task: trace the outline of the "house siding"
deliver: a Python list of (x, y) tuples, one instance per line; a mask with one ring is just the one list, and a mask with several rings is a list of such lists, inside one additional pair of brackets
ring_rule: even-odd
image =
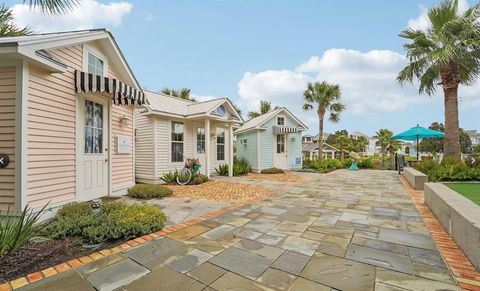
[[(161, 176), (176, 169), (180, 171), (184, 166), (184, 162), (171, 162), (171, 125), (172, 121), (181, 122), (184, 124), (184, 151), (183, 153), (186, 158), (191, 157), (199, 158), (196, 149), (196, 140), (197, 128), (205, 128), (205, 121), (189, 121), (184, 119), (160, 117), (161, 116), (142, 116), (139, 114), (135, 114), (136, 130), (137, 134), (136, 143), (136, 169), (135, 173), (137, 182), (148, 183), (162, 183)], [(225, 123), (217, 122), (212, 121), (210, 125), (211, 136), (205, 138), (210, 138), (210, 174), (216, 174), (215, 169), (220, 164), (224, 164), (228, 163), (229, 153), (228, 148), (228, 127), (225, 127)], [(216, 139), (213, 135), (218, 127), (225, 128), (225, 160), (219, 162), (216, 158)], [(202, 166), (201, 172), (205, 173), (205, 161), (200, 161)]]
[[(238, 158), (246, 158), (252, 168), (252, 170), (257, 171), (257, 130), (251, 130), (253, 131), (246, 132), (237, 136), (236, 145), (236, 154)], [(247, 144), (242, 144), (240, 139), (247, 139)]]
[[(134, 141), (134, 125), (133, 106), (120, 106), (112, 104), (111, 111), (111, 131), (112, 135), (111, 139), (112, 161), (111, 167), (112, 171), (112, 193), (126, 194), (126, 190), (135, 184), (134, 158), (135, 154)], [(130, 137), (131, 145), (130, 154), (116, 154), (116, 148), (117, 137), (121, 135)], [(120, 79), (114, 67), (109, 63), (108, 70), (108, 76), (116, 79)], [(127, 117), (129, 121), (126, 125), (121, 124), (121, 119), (123, 116)]]
[(6, 168), (0, 169), (0, 210), (9, 208), (13, 206), (15, 202), (15, 106), (16, 84), (16, 66), (2, 66), (0, 69), (0, 152), (6, 154), (10, 157), (10, 163)]
[(67, 72), (62, 74), (53, 74), (34, 66), (29, 66), (28, 90), (27, 141), (27, 203), (33, 207), (42, 206), (48, 202), (54, 203), (74, 199), (76, 182), (75, 169), (75, 138), (76, 116), (76, 96), (74, 88), (74, 69), (81, 69), (82, 63), (82, 45), (78, 45), (59, 49), (51, 50), (50, 53), (63, 61), (68, 67)]
[(155, 134), (154, 130), (155, 126), (155, 120), (153, 116), (144, 116), (139, 113), (145, 110), (144, 108), (136, 108), (134, 111), (134, 115), (136, 128), (135, 145), (135, 175), (138, 180), (142, 179), (147, 182), (149, 182), (157, 176), (155, 173)]
[[(81, 70), (83, 66), (83, 44), (49, 50), (52, 55), (63, 61), (68, 67), (67, 72), (52, 74), (40, 68), (29, 66), (28, 99), (28, 111), (27, 124), (28, 128), (27, 141), (28, 154), (27, 163), (27, 202), (33, 207), (42, 206), (48, 202), (54, 203), (68, 201), (81, 198), (76, 195), (76, 152), (75, 148), (76, 136), (76, 101), (77, 95), (74, 88), (74, 70)], [(112, 153), (111, 168), (112, 192), (121, 190), (134, 184), (133, 158), (134, 154), (132, 145), (132, 152), (127, 155), (117, 155), (115, 151), (116, 136), (121, 135), (130, 136), (133, 143), (133, 106), (111, 106), (111, 149)], [(115, 68), (109, 64), (107, 76), (116, 78)], [(119, 119), (124, 115), (131, 119), (127, 126), (122, 126)]]
[[(255, 151), (245, 153), (241, 153), (248, 156), (252, 155), (253, 156), (248, 158), (256, 162), (258, 158), (259, 171), (265, 169), (273, 167), (273, 159), (276, 148), (274, 138), (273, 126), (276, 126), (278, 116), (285, 117), (285, 126), (292, 127), (296, 127), (300, 125), (286, 114), (279, 113), (273, 117), (260, 127), (265, 128), (259, 130), (259, 140), (258, 142), (259, 146), (258, 151), (259, 155), (257, 158), (257, 152)], [(290, 133), (286, 135), (287, 143), (287, 163), (288, 169), (301, 168), (301, 165), (295, 165), (295, 158), (302, 158), (302, 153), (301, 132), (296, 133)], [(248, 135), (257, 134), (256, 129), (248, 132), (237, 134), (237, 153), (239, 147), (243, 146), (238, 141)], [(252, 168), (256, 169), (256, 163), (252, 164)], [(295, 140), (291, 141), (293, 137)]]

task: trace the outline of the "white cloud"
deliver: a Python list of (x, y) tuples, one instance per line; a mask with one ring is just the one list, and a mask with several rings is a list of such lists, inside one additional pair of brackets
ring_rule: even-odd
[[(409, 19), (408, 23), (408, 27), (417, 30), (426, 30), (432, 26), (428, 17), (428, 10), (425, 6), (421, 5), (419, 6), (420, 14), (417, 18)], [(464, 0), (459, 0), (459, 3), (458, 12), (461, 13), (465, 12), (469, 7), (468, 1)]]
[(75, 8), (63, 15), (45, 15), (38, 9), (31, 8), (26, 4), (15, 4), (12, 9), (15, 18), (15, 22), (19, 27), (27, 26), (35, 32), (46, 32), (72, 30), (85, 29), (112, 26), (117, 26), (121, 25), (123, 18), (130, 13), (133, 7), (129, 2), (111, 2), (107, 4), (100, 3), (95, 0), (81, 0)]
[(290, 99), (294, 96), (296, 100), (301, 99), (303, 90), (308, 82), (313, 80), (313, 78), (304, 74), (286, 70), (275, 71), (274, 70), (257, 73), (246, 72), (238, 84), (239, 88), (239, 95), (243, 101), (241, 106), (243, 111), (257, 109), (260, 100), (270, 100), (275, 105), (280, 105), (289, 103)]
[(208, 95), (201, 95), (191, 94), (191, 95), (195, 100), (200, 102), (207, 101), (215, 99), (220, 98), (220, 97)]
[(258, 101), (263, 99), (271, 101), (273, 105), (286, 106), (310, 126), (316, 127), (317, 118), (315, 111), (305, 112), (301, 109), (303, 102), (302, 95), (308, 81), (326, 81), (330, 83), (338, 83), (342, 90), (342, 101), (347, 107), (345, 114), (363, 115), (378, 112), (389, 112), (405, 110), (409, 105), (422, 103), (441, 102), (439, 98), (430, 98), (418, 95), (417, 87), (408, 85), (402, 88), (396, 81), (397, 74), (407, 63), (404, 55), (388, 50), (375, 50), (367, 52), (362, 52), (354, 50), (338, 49), (331, 49), (324, 52), (323, 56), (313, 56), (306, 62), (299, 65), (293, 70), (266, 71), (257, 73), (246, 72), (239, 82), (239, 95), (246, 109), (257, 109)]

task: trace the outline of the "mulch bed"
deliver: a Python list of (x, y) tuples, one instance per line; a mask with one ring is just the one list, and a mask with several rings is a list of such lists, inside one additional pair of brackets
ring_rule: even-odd
[(67, 239), (63, 240), (51, 240), (35, 243), (29, 242), (19, 250), (12, 254), (7, 254), (0, 257), (0, 284), (6, 281), (12, 280), (56, 265), (77, 258), (90, 254), (105, 248), (110, 248), (120, 244), (126, 240), (110, 242), (102, 244), (99, 248), (91, 249), (85, 249), (75, 244), (71, 241)]

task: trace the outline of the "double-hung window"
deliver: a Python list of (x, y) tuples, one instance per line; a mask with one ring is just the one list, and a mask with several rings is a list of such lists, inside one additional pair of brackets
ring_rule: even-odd
[(184, 144), (184, 124), (180, 122), (176, 122), (172, 121), (171, 126), (171, 161), (174, 162), (183, 162)]
[(217, 139), (216, 137), (217, 161), (224, 161), (225, 159), (225, 129), (223, 128), (217, 128), (216, 133)]
[(284, 117), (278, 117), (277, 120), (277, 124), (278, 126), (282, 126), (285, 125), (285, 121)]
[(100, 59), (100, 58), (89, 52), (88, 53), (88, 59), (87, 68), (87, 72), (94, 75), (104, 76), (105, 66), (104, 61)]
[(197, 152), (198, 154), (202, 154), (205, 153), (205, 128), (197, 128)]

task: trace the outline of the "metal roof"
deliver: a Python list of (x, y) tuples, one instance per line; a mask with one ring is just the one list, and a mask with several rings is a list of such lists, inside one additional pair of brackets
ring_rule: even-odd
[(273, 110), (261, 115), (251, 119), (244, 123), (244, 125), (237, 129), (236, 133), (238, 133), (260, 128), (262, 125), (282, 111), (286, 113), (292, 117), (302, 128), (307, 129), (309, 128), (304, 124), (289, 111), (286, 108), (282, 107)]
[[(227, 98), (221, 98), (200, 102), (187, 100), (157, 92), (145, 90), (146, 96), (150, 104), (146, 106), (148, 109), (157, 114), (162, 114), (175, 115), (181, 117), (192, 117), (200, 115), (205, 115), (210, 113), (221, 105), (228, 103), (233, 109), (233, 106)], [(240, 122), (244, 122), (235, 111), (236, 119)]]

